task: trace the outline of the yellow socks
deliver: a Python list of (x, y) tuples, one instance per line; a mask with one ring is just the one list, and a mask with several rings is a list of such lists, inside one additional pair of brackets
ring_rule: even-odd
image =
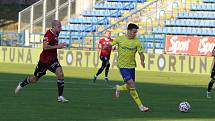
[(127, 84), (125, 84), (123, 85), (115, 87), (118, 89), (116, 90), (125, 91), (129, 90), (130, 92), (130, 94), (132, 98), (139, 108), (142, 104), (141, 100), (140, 100), (136, 90), (135, 88), (131, 88), (129, 89), (127, 88)]
[(127, 91), (128, 90), (127, 85), (128, 84), (123, 84), (125, 85), (117, 86), (117, 90), (123, 91)]
[(136, 90), (135, 88), (130, 88), (130, 94), (133, 99), (139, 108), (141, 106), (142, 104), (141, 100), (140, 100)]

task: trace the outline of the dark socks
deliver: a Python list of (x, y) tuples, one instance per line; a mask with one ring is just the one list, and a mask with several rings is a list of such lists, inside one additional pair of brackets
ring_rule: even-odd
[(105, 77), (108, 77), (109, 70), (110, 64), (108, 64), (105, 70)]
[(63, 95), (64, 85), (64, 80), (59, 80), (57, 81), (58, 91), (58, 95), (61, 96)]
[(106, 69), (105, 72), (105, 77), (108, 77), (109, 69)]
[(213, 86), (214, 82), (210, 81), (208, 85), (208, 92), (211, 92), (211, 90)]
[(26, 77), (20, 84), (21, 87), (23, 87), (29, 84), (29, 79), (28, 78), (30, 77)]

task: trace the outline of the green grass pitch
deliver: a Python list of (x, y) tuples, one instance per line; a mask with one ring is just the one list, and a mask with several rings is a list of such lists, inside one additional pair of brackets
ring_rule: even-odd
[[(136, 85), (138, 93), (144, 104), (150, 107), (150, 112), (140, 112), (132, 100), (129, 94), (130, 93), (122, 92), (119, 99), (113, 98), (114, 88), (104, 85), (103, 74), (98, 79), (95, 85), (89, 83), (97, 70), (98, 69), (92, 69), (68, 67), (63, 67), (65, 75), (65, 97), (71, 101), (67, 104), (57, 103), (57, 96), (56, 77), (49, 71), (37, 84), (28, 86), (22, 90), (18, 95), (14, 95), (14, 90), (17, 85), (17, 83), (27, 76), (33, 74), (36, 65), (10, 64), (0, 63), (0, 92), (1, 96), (0, 101), (0, 121), (214, 121), (215, 119), (215, 91), (213, 94), (213, 99), (206, 99), (205, 95), (209, 79), (209, 75), (181, 74), (173, 73), (151, 72), (136, 72)], [(119, 70), (110, 70), (109, 78), (111, 81), (112, 85), (119, 84), (124, 84), (118, 71)], [(192, 110), (188, 113), (182, 113), (178, 111), (178, 103), (186, 99), (191, 104)]]

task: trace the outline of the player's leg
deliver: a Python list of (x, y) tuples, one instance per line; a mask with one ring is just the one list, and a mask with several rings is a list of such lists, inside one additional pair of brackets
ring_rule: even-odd
[(58, 80), (57, 80), (58, 94), (58, 102), (67, 102), (70, 100), (65, 99), (63, 95), (64, 87), (64, 74), (62, 68), (63, 67), (58, 67), (56, 70), (56, 75)]
[[(116, 89), (115, 94), (116, 98), (119, 98), (120, 92), (123, 91), (128, 91), (127, 84), (126, 83), (122, 85), (116, 85)], [(122, 77), (124, 80), (125, 83), (125, 79), (127, 78), (128, 73), (125, 68), (119, 68), (120, 73)]]
[(135, 69), (133, 68), (131, 69), (126, 69), (127, 71), (127, 75), (124, 79), (127, 85), (127, 89), (129, 89), (130, 94), (132, 98), (139, 108), (141, 112), (142, 111), (146, 112), (150, 109), (149, 108), (144, 106), (141, 101), (136, 90), (135, 85), (135, 80), (134, 82), (135, 78)]
[(213, 85), (215, 81), (215, 79), (212, 79), (208, 84), (207, 97), (208, 98), (212, 98), (211, 93)]
[(138, 107), (139, 107), (140, 111), (144, 111), (145, 112), (149, 111), (149, 108), (144, 106), (141, 101), (136, 90), (135, 85), (133, 80), (131, 79), (132, 80), (128, 80), (127, 83), (127, 88), (129, 88), (129, 91), (132, 98)]
[(61, 66), (59, 62), (57, 61), (59, 60), (55, 60), (48, 68), (51, 72), (55, 73), (57, 78), (58, 95), (58, 100), (57, 98), (58, 102), (62, 102), (64, 103), (70, 101), (66, 99), (65, 99), (63, 95), (64, 89), (64, 74)]
[(94, 74), (93, 80), (94, 84), (97, 78), (103, 71), (105, 67), (105, 63), (103, 62), (102, 61), (102, 65), (97, 72), (95, 76)]
[(128, 84), (127, 86), (127, 81), (133, 78), (131, 77), (130, 73), (127, 68), (119, 68), (120, 73), (121, 75), (124, 80), (125, 84), (121, 85), (116, 85), (116, 97), (118, 98), (121, 90), (122, 91), (128, 91), (129, 89)]
[(47, 70), (45, 65), (39, 62), (38, 63), (35, 69), (34, 74), (33, 76), (29, 76), (27, 77), (22, 81), (18, 84), (15, 90), (15, 94), (17, 94), (21, 89), (29, 84), (36, 83), (39, 79), (41, 77), (46, 74), (46, 70)]
[(211, 80), (208, 84), (207, 95), (206, 93), (207, 98), (212, 98), (211, 95), (212, 88), (215, 81), (215, 66), (214, 66), (211, 73)]
[(36, 83), (37, 82), (39, 78), (33, 75), (34, 76), (29, 76), (27, 77), (22, 81), (18, 84), (15, 90), (15, 94), (19, 94), (18, 93), (21, 89), (29, 84), (34, 83)]
[(94, 74), (93, 80), (94, 84), (99, 74), (100, 75), (102, 73), (106, 66), (105, 57), (100, 56), (101, 62), (102, 60), (102, 65), (101, 66), (97, 72), (95, 76)]
[(105, 75), (105, 79), (104, 77), (105, 82), (107, 82), (108, 84), (109, 79), (108, 81), (108, 76), (110, 65), (109, 61), (106, 62)]

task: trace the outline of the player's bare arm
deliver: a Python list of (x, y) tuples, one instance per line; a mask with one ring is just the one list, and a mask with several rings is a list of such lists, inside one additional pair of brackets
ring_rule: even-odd
[(101, 48), (101, 44), (99, 42), (97, 45), (97, 52), (100, 53)]
[(61, 43), (57, 45), (51, 46), (52, 45), (48, 45), (48, 42), (44, 42), (43, 45), (43, 49), (45, 50), (58, 49), (64, 48), (68, 45), (65, 43)]
[(145, 67), (145, 57), (143, 53), (141, 51), (139, 54), (140, 56), (141, 64), (144, 69)]

